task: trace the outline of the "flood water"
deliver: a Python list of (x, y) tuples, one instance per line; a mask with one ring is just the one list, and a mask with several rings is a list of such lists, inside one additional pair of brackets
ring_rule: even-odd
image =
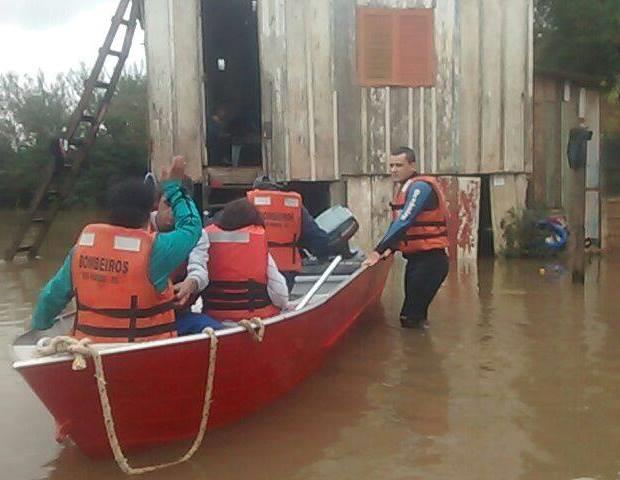
[[(620, 257), (590, 258), (585, 287), (572, 285), (559, 266), (545, 265), (546, 261), (519, 261), (485, 260), (475, 264), (454, 265), (430, 312), (431, 330), (425, 334), (399, 328), (397, 316), (402, 298), (402, 264), (396, 263), (381, 304), (368, 312), (360, 323), (329, 356), (323, 368), (283, 399), (237, 424), (207, 434), (204, 445), (189, 463), (143, 477), (151, 479), (296, 479), (337, 480), (386, 479), (532, 480), (589, 478), (617, 480), (620, 463)], [(59, 266), (69, 245), (90, 214), (85, 212), (59, 221), (38, 262), (0, 263), (0, 444), (0, 477), (8, 479), (125, 479), (113, 461), (90, 461), (74, 447), (55, 444), (53, 419), (11, 367), (7, 345), (26, 326), (39, 289)], [(161, 462), (182, 453), (180, 445), (139, 456), (139, 462)], [(5, 214), (0, 239), (0, 246), (5, 247), (13, 217)]]

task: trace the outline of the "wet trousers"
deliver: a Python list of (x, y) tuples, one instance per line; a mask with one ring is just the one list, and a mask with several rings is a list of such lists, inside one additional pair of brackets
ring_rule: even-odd
[(405, 257), (407, 260), (404, 283), (405, 289), (405, 297), (400, 316), (403, 326), (414, 327), (418, 324), (427, 320), (429, 306), (446, 277), (449, 269), (449, 259), (444, 250), (431, 250), (424, 252), (410, 254)]

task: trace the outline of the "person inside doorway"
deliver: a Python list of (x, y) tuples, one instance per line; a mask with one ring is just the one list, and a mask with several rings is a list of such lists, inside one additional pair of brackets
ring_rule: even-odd
[(216, 106), (213, 113), (209, 118), (207, 124), (207, 147), (210, 165), (227, 166), (232, 165), (232, 146), (231, 136), (229, 129), (229, 124), (231, 116), (231, 106), (227, 103), (223, 102)]

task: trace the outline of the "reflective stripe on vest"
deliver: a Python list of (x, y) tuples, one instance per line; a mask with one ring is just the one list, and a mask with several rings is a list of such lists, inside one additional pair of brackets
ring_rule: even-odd
[(156, 291), (149, 279), (148, 268), (154, 235), (143, 230), (130, 229), (103, 224), (95, 224), (85, 227), (74, 249), (72, 259), (71, 272), (78, 310), (74, 327), (75, 337), (82, 338), (87, 336), (96, 342), (141, 341), (175, 337), (176, 331), (173, 307), (174, 295), (170, 284), (162, 294)]
[(205, 228), (210, 240), (209, 285), (203, 293), (203, 311), (217, 319), (238, 320), (255, 316), (265, 318), (276, 314), (280, 311), (272, 305), (267, 290), (268, 249), (264, 227), (252, 226), (233, 231), (225, 231), (213, 224)]
[(239, 243), (246, 244), (250, 242), (250, 236), (249, 232), (239, 231), (225, 231), (222, 230), (218, 231), (210, 231), (208, 232), (210, 244), (217, 243)]
[(301, 235), (302, 201), (301, 195), (295, 192), (270, 191), (266, 190), (251, 190), (247, 195), (248, 200), (255, 205), (264, 218), (269, 250), (275, 261), (280, 271), (300, 271), (302, 266), (298, 243)]
[(405, 254), (437, 249), (444, 249), (449, 247), (447, 221), (447, 207), (443, 193), (439, 185), (434, 177), (421, 176), (416, 176), (406, 181), (399, 190), (394, 200), (390, 203), (393, 213), (393, 218), (396, 219), (404, 207), (408, 191), (417, 181), (423, 181), (429, 184), (432, 188), (437, 198), (437, 206), (433, 209), (421, 211), (406, 232), (405, 238), (399, 245), (398, 249)]

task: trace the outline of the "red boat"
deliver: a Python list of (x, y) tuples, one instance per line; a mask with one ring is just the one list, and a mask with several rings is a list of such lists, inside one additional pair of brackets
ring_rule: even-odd
[[(211, 405), (207, 428), (215, 428), (237, 420), (276, 400), (317, 369), (328, 352), (355, 322), (365, 309), (380, 298), (391, 263), (389, 259), (367, 269), (359, 268), (359, 263), (349, 262), (349, 274), (332, 274), (306, 307), (265, 320), (264, 340), (259, 343), (245, 330), (237, 326), (217, 331), (217, 347)], [(124, 452), (195, 437), (199, 429), (205, 397), (211, 340), (205, 333), (172, 339), (135, 344), (117, 344), (97, 345), (107, 383), (107, 391), (118, 440)], [(25, 343), (23, 338), (12, 347), (16, 359), (14, 366), (45, 405), (56, 421), (61, 437), (69, 437), (89, 457), (103, 457), (111, 455), (92, 358), (88, 358), (86, 369), (78, 371), (71, 370), (72, 356), (59, 353), (50, 357), (37, 358), (35, 339)], [(303, 294), (317, 277), (304, 280), (302, 276), (294, 292)]]

